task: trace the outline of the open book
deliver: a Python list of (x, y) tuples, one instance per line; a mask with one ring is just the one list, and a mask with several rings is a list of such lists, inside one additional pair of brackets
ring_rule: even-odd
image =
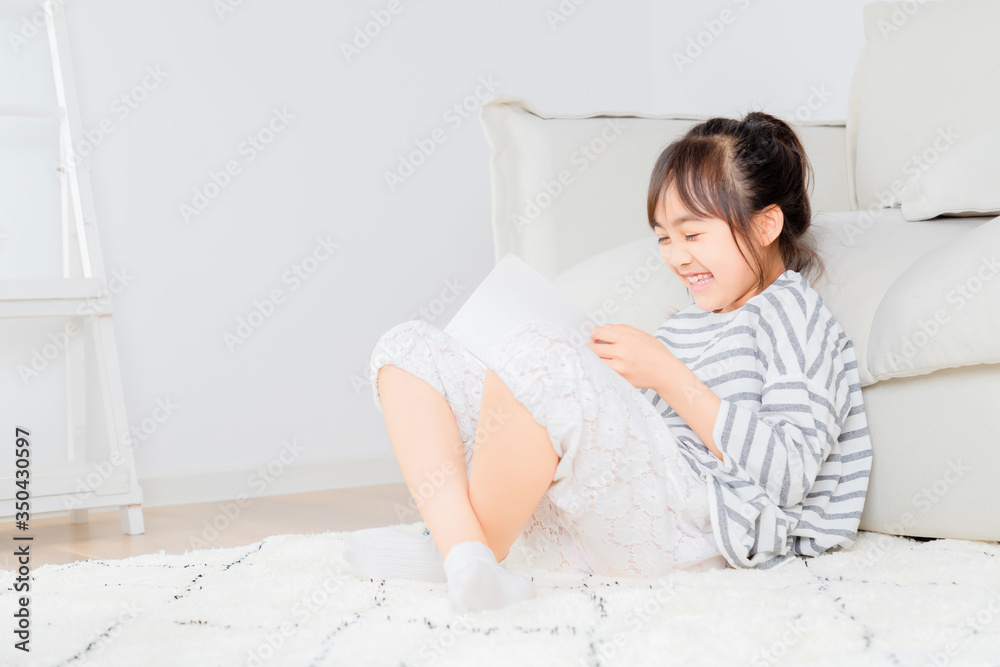
[(582, 344), (590, 340), (589, 331), (598, 324), (567, 295), (518, 257), (508, 252), (474, 291), (443, 330), (468, 348), (470, 352), (488, 367), (495, 368), (491, 354), (509, 331), (527, 321), (540, 321), (553, 323), (568, 328), (574, 339)]

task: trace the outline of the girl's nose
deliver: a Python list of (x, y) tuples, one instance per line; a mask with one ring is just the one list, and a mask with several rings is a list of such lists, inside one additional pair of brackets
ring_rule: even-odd
[(677, 248), (671, 248), (669, 252), (668, 262), (677, 269), (680, 270), (684, 265), (689, 264), (692, 258), (690, 253), (684, 250)]

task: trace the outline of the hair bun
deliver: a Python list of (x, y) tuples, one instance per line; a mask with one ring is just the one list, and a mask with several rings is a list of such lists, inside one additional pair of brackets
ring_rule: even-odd
[(775, 141), (780, 130), (778, 125), (773, 117), (763, 112), (754, 111), (747, 114), (743, 119), (741, 124), (748, 130), (750, 130), (750, 136), (754, 136), (758, 138), (761, 146), (766, 148), (771, 146)]
[(756, 125), (771, 126), (773, 118), (764, 112), (756, 111), (751, 111), (744, 118), (744, 123), (747, 125)]

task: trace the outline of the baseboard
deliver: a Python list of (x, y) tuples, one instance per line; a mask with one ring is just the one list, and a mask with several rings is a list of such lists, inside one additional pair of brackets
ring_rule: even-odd
[[(387, 484), (405, 483), (394, 455), (386, 455), (310, 461), (298, 461), (279, 467), (273, 463), (270, 472), (265, 465), (255, 468), (218, 469), (139, 478), (143, 496), (142, 507), (158, 507), (233, 500), (242, 496), (249, 498)], [(118, 510), (114, 507), (91, 509), (95, 512)], [(57, 516), (68, 512), (57, 512), (45, 516)]]

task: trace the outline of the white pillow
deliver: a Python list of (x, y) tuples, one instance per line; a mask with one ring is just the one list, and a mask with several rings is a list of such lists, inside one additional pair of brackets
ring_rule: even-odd
[[(868, 350), (867, 363), (875, 380), (923, 375), (940, 369), (985, 364), (1000, 364), (1000, 307), (1000, 216), (982, 224), (931, 250), (915, 262), (888, 287), (872, 321)], [(946, 397), (942, 397), (942, 405), (947, 413)]]
[(654, 233), (650, 230), (648, 238), (629, 242), (584, 260), (553, 278), (555, 285), (572, 298), (600, 325), (611, 323), (627, 324), (652, 334), (671, 316), (694, 302), (690, 292), (664, 263)]
[(1000, 215), (1000, 125), (987, 131), (963, 138), (907, 183), (900, 196), (902, 213), (907, 221), (925, 220), (943, 215), (952, 216)]
[[(899, 206), (899, 196), (908, 177), (923, 164), (929, 164), (955, 148), (955, 142), (996, 126), (1000, 113), (1000, 50), (997, 46), (997, 28), (1000, 24), (1000, 3), (995, 0), (928, 0), (924, 2), (873, 2), (864, 6), (865, 44), (852, 81), (846, 123), (849, 157), (854, 156), (852, 196), (858, 209)], [(974, 208), (964, 202), (956, 202), (958, 207)]]

